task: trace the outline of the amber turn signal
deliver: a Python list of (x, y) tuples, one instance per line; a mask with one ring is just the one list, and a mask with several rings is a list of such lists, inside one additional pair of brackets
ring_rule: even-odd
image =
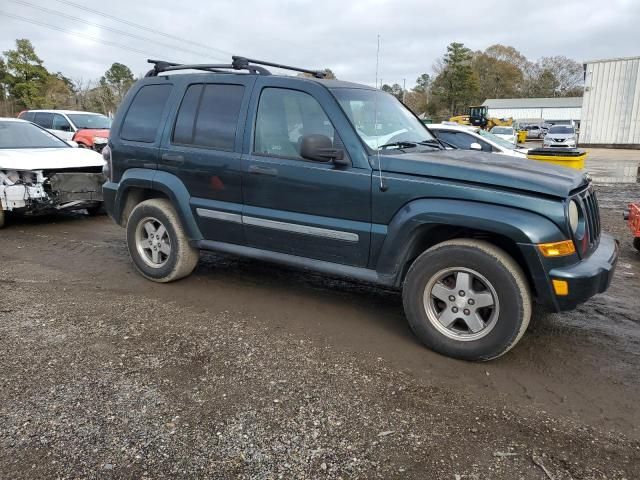
[(575, 246), (572, 240), (565, 240), (565, 241), (550, 243), (538, 244), (538, 248), (545, 257), (558, 257), (563, 256), (570, 255), (576, 252)]
[(552, 281), (555, 293), (559, 296), (566, 296), (570, 293), (569, 292), (568, 282), (564, 280), (559, 280), (553, 279)]

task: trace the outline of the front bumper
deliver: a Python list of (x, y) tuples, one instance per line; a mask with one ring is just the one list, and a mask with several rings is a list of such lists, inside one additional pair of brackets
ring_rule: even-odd
[[(610, 235), (602, 234), (597, 248), (587, 257), (574, 264), (555, 268), (551, 265), (554, 261), (546, 259), (536, 252), (538, 262), (532, 272), (536, 294), (536, 299), (539, 303), (553, 311), (557, 312), (575, 309), (578, 305), (585, 302), (593, 296), (607, 290), (613, 277), (618, 257), (618, 242)], [(568, 284), (568, 295), (556, 295), (552, 286), (552, 280), (565, 280)], [(531, 259), (532, 250), (528, 250), (525, 255)]]

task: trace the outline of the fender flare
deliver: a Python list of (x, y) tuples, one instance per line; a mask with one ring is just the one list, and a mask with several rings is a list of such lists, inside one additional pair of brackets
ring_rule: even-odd
[(204, 239), (196, 222), (189, 203), (190, 195), (184, 183), (176, 176), (167, 172), (141, 168), (133, 168), (125, 171), (120, 180), (115, 198), (113, 218), (121, 224), (122, 217), (129, 191), (133, 188), (140, 188), (160, 192), (168, 197), (175, 209), (190, 240), (198, 241)]
[(566, 236), (557, 225), (547, 218), (534, 212), (506, 206), (479, 202), (440, 198), (436, 199), (421, 199), (410, 202), (401, 208), (392, 218), (386, 229), (384, 240), (379, 249), (376, 270), (381, 274), (394, 275), (397, 282), (401, 280), (402, 271), (417, 242), (425, 236), (428, 238), (430, 230), (434, 231), (443, 226), (483, 231), (510, 239), (515, 244), (533, 244), (565, 240)]

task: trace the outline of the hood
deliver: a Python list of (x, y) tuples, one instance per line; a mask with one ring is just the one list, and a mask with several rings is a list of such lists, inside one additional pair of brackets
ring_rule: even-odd
[(101, 155), (94, 151), (86, 149), (61, 147), (57, 148), (17, 149), (0, 149), (0, 169), (7, 170), (52, 170), (72, 168), (95, 167), (101, 167), (105, 164)]
[(514, 189), (524, 190), (557, 197), (566, 197), (569, 193), (587, 182), (585, 174), (577, 170), (557, 166), (533, 160), (481, 152), (471, 152), (463, 150), (442, 150), (431, 152), (398, 154), (393, 156), (387, 155), (381, 156), (382, 169), (387, 172), (442, 178)]
[(75, 135), (79, 136), (96, 137), (103, 137), (108, 138), (110, 133), (110, 129), (79, 129), (76, 133)]

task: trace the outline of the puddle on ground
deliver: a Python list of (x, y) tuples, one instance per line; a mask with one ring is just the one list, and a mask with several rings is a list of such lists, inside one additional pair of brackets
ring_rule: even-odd
[(586, 169), (592, 177), (595, 183), (640, 183), (640, 162), (637, 160), (624, 160), (616, 161), (595, 159), (591, 160), (587, 156)]

